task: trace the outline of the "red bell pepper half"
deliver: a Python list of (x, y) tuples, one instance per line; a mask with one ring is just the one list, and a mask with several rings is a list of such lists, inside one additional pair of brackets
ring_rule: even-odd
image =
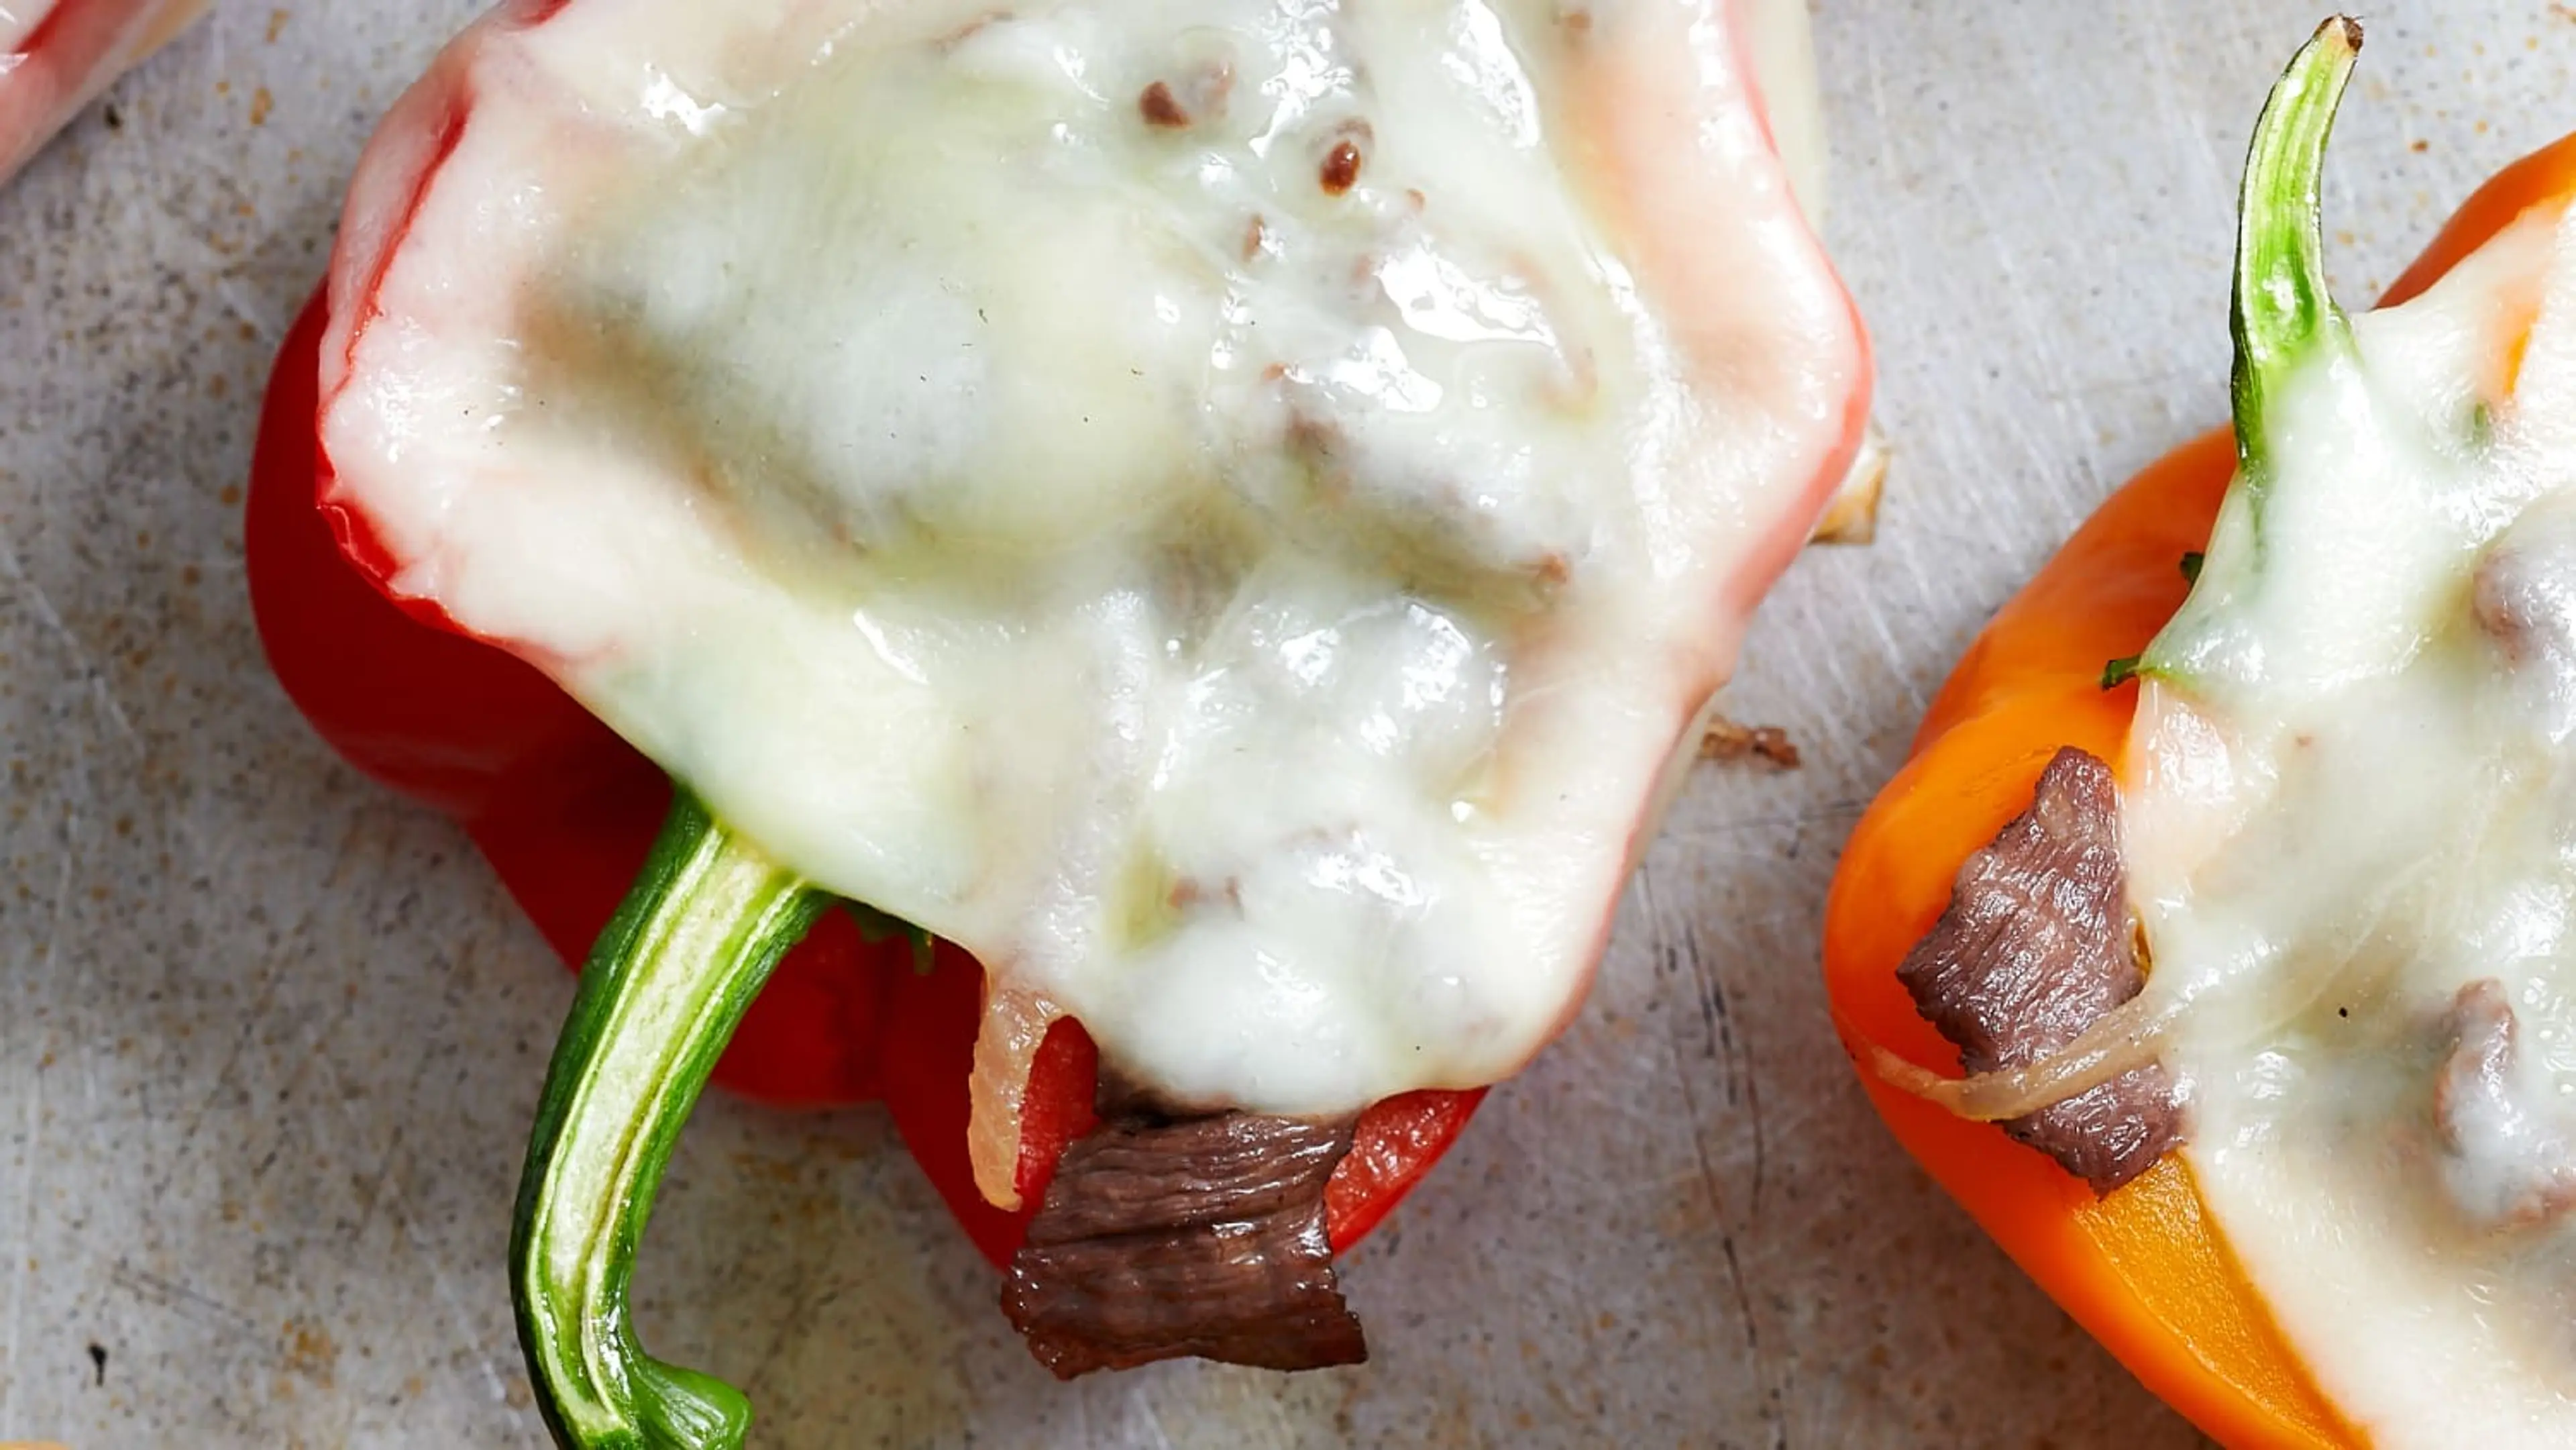
[[(1321, 1328), (1311, 1348), (1236, 1353), (1201, 1336), (1204, 1320), (1140, 1349), (1122, 1337), (1068, 1370), (1013, 1307), (1040, 1358), (1068, 1374), (1177, 1352), (1292, 1368), (1347, 1362), (1361, 1351), (1323, 1246), (1339, 1250), (1371, 1228), (1454, 1139), (1483, 1091), (1420, 1090), (1361, 1110), (1343, 1152), (1335, 1124), (1255, 1113), (1161, 1117), (1150, 1095), (1074, 1158), (1104, 1072), (1086, 1034), (1010, 981), (993, 990), (965, 953), (860, 909), (841, 909), (835, 891), (878, 899), (864, 872), (827, 890), (679, 788), (653, 760), (722, 797), (724, 773), (623, 717), (654, 760), (628, 747), (552, 679), (600, 707), (560, 648), (443, 591), (415, 567), (492, 563), (511, 580), (568, 586), (528, 615), (537, 631), (605, 596), (541, 551), (561, 536), (510, 517), (461, 550), (441, 551), (406, 522), (461, 517), (434, 490), (445, 474), (409, 444), (430, 415), (479, 459), (476, 407), (418, 409), (426, 394), (395, 374), (453, 339), (519, 345), (503, 313), (526, 298), (480, 274), (507, 270), (482, 222), (581, 215), (580, 182), (519, 172), (544, 157), (656, 165), (669, 158), (635, 131), (631, 157), (587, 129), (595, 96), (575, 57), (630, 75), (634, 58), (610, 43), (646, 12), (511, 0), (450, 48), (380, 128), (352, 188), (326, 305), (319, 298), (293, 330), (274, 375), (251, 482), (247, 550), (255, 613), (278, 678), (322, 737), (364, 772), (460, 821), (553, 946), (583, 974), (541, 1097), (514, 1224), (512, 1287), (539, 1406), (565, 1445), (739, 1444), (749, 1406), (732, 1389), (651, 1358), (636, 1343), (626, 1309), (633, 1254), (675, 1137), (710, 1077), (778, 1102), (850, 1102), (878, 1098), (980, 1249), (1013, 1265), (1015, 1294), (1067, 1239), (1018, 1253), (1061, 1160), (1069, 1185), (1137, 1177), (1118, 1135), (1214, 1128), (1305, 1133), (1296, 1223), (1287, 1229), (1321, 1290), (1287, 1318)], [(1582, 166), (1604, 173), (1604, 196), (1570, 204), (1635, 253), (1604, 268), (1571, 225), (1533, 274), (1643, 279), (1671, 316), (1643, 324), (1604, 286), (1605, 349), (1564, 348), (1562, 370), (1514, 362), (1503, 395), (1557, 411), (1618, 484), (1597, 521), (1505, 509), (1511, 524), (1459, 561), (1440, 555), (1433, 573), (1465, 571), (1516, 620), (1548, 599), (1579, 599), (1559, 633), (1536, 627), (1513, 668), (1545, 706), (1514, 715), (1527, 749), (1494, 753), (1507, 788), (1493, 813), (1544, 846), (1495, 876), (1479, 925), (1525, 925), (1563, 989), (1543, 1005), (1517, 979), (1440, 1030), (1482, 1054), (1369, 1080), (1381, 1092), (1511, 1071), (1573, 1009), (1656, 790), (1696, 741), (1695, 721), (1726, 674), (1754, 603), (1850, 476), (1867, 410), (1869, 347), (1848, 298), (1800, 211), (1748, 59), (1748, 9), (1732, 0), (1666, 8), (1621, 31), (1615, 45), (1578, 13), (1547, 33), (1570, 62), (1564, 100)], [(1214, 1201), (1222, 1225), (1182, 1224), (1192, 1258), (1141, 1288), (1130, 1259), (1053, 1281), (1084, 1315), (1143, 1300), (1195, 1311), (1207, 1297), (1185, 1274), (1206, 1262), (1225, 1270), (1269, 1267), (1244, 1249), (1233, 1202), (1262, 1195), (1202, 1173), (1190, 1189)], [(1363, 549), (1414, 537), (1419, 493), (1435, 515), (1463, 506), (1399, 458), (1355, 518)], [(812, 707), (825, 737), (893, 687), (864, 672), (837, 698), (800, 670), (778, 674), (766, 703)], [(736, 754), (769, 763), (812, 763), (753, 728), (786, 713), (738, 706), (721, 684), (679, 687), (746, 727)], [(1435, 996), (1469, 981), (1470, 962), (1518, 964), (1500, 939), (1439, 919), (1458, 959), (1423, 975)], [(768, 21), (683, 0), (630, 0), (690, 36), (689, 26), (771, 37)], [(1350, 194), (1363, 121), (1288, 189)], [(1118, 134), (1150, 146), (1180, 112), (1159, 80), (1145, 87)], [(1303, 423), (1270, 420), (1257, 447), (1300, 457), (1333, 444)], [(1364, 198), (1391, 236), (1429, 204), (1420, 189)], [(773, 619), (679, 632), (703, 658), (761, 632)], [(1317, 255), (1379, 267), (1373, 253), (1319, 223)], [(649, 614), (664, 576), (639, 569), (616, 607)], [(970, 199), (1017, 222), (1016, 191), (996, 172)], [(1286, 407), (1294, 359), (1243, 374)], [(1012, 764), (1017, 737), (996, 727), (979, 736), (986, 766)], [(658, 536), (717, 541), (689, 502)], [(1087, 278), (1053, 275), (1035, 285), (1049, 300), (1088, 299)], [(857, 353), (849, 337), (887, 315), (862, 308), (822, 348)], [(1252, 213), (1246, 264), (1266, 255), (1269, 203)], [(940, 897), (891, 897), (972, 939), (975, 927), (936, 915)], [(1072, 1237), (1105, 1244), (1142, 1237), (1123, 1219)], [(616, 667), (668, 684), (644, 655), (613, 654)], [(1126, 217), (1096, 228), (1106, 257), (1125, 244)], [(1441, 831), (1483, 809), (1446, 800)], [(922, 54), (949, 54), (960, 36), (915, 41)], [(535, 232), (514, 265), (546, 267)], [(1595, 364), (1596, 352), (1633, 352), (1637, 366)], [(500, 386), (498, 370), (473, 361), (456, 369)], [(388, 428), (350, 421), (381, 402)], [(885, 855), (904, 856), (914, 840), (871, 841)], [(742, 208), (694, 206), (734, 227)], [(1090, 363), (1056, 358), (1069, 387)], [(1123, 196), (1117, 184), (1085, 186), (1082, 199)], [(1285, 150), (1268, 152), (1282, 177), (1298, 170)], [(757, 311), (781, 316), (780, 297), (762, 291)], [(915, 816), (914, 836), (934, 835), (938, 816)], [(1518, 177), (1521, 162), (1496, 160), (1495, 177)]]
[[(362, 772), (461, 823), (557, 954), (577, 971), (643, 866), (672, 802), (668, 778), (528, 664), (451, 629), (440, 616), (393, 603), (350, 556), (365, 557), (363, 540), (343, 544), (347, 520), (316, 506), (328, 469), (315, 431), (323, 307), (317, 296), (287, 336), (268, 393), (249, 486), (246, 540), (253, 609), (271, 665), (290, 697), (327, 743)], [(714, 1074), (726, 1086), (779, 1105), (822, 1106), (884, 1100), (916, 1159), (987, 1258), (1007, 1266), (1063, 1147), (1091, 1127), (1096, 1054), (1078, 1023), (1059, 1021), (1039, 1055), (1023, 1110), (1020, 1212), (992, 1208), (976, 1190), (966, 1152), (967, 1086), (984, 974), (967, 954), (942, 942), (924, 972), (913, 941), (829, 912), (782, 959), (744, 1015)], [(1484, 1092), (1408, 1093), (1367, 1110), (1327, 1192), (1329, 1234), (1338, 1253), (1374, 1228), (1451, 1144)]]

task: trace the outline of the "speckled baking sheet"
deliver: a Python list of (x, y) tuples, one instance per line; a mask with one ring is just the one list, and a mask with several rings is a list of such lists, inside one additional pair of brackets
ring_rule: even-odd
[[(713, 1101), (683, 1142), (646, 1251), (639, 1313), (648, 1342), (749, 1387), (763, 1445), (1297, 1445), (2180, 1446), (2197, 1440), (2023, 1281), (1884, 1137), (1829, 1034), (1816, 975), (1817, 919), (1834, 853), (1940, 675), (1980, 621), (2121, 476), (2223, 413), (2225, 267), (2239, 149), (2269, 76), (2319, 16), (2309, 0), (1820, 0), (1819, 41), (1836, 162), (1830, 238), (1874, 325), (1898, 469), (1877, 547), (1810, 555), (1764, 611), (1733, 711), (1792, 731), (1801, 769), (1702, 768), (1629, 895), (1599, 988), (1568, 1038), (1491, 1103), (1442, 1170), (1347, 1269), (1377, 1355), (1368, 1367), (1289, 1379), (1180, 1364), (1060, 1388), (1031, 1363), (992, 1308), (995, 1286), (873, 1112), (791, 1117)], [(262, 667), (244, 603), (239, 489), (266, 359), (325, 257), (339, 186), (372, 119), (474, 5), (455, 0), (224, 1), (218, 15), (95, 105), (0, 201), (0, 742), (9, 757), (0, 890), (0, 1437), (124, 1447), (542, 1445), (511, 1333), (501, 1263), (525, 1122), (570, 984), (455, 830), (354, 778), (304, 730)], [(2388, 0), (2338, 136), (2326, 201), (2345, 295), (2375, 290), (2477, 178), (2576, 123), (2576, 11), (2500, 0)]]

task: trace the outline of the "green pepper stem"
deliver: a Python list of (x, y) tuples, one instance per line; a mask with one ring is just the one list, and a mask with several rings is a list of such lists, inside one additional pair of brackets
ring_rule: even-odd
[(802, 936), (829, 899), (729, 830), (681, 790), (641, 874), (588, 960), (549, 1068), (516, 1205), (510, 1269), (518, 1329), (540, 1407), (559, 1444), (577, 1450), (733, 1450), (743, 1444), (752, 1412), (744, 1395), (709, 1376), (656, 1361), (643, 1352), (632, 1329), (629, 1294), (635, 1256), (669, 1155), (719, 1055), (779, 958)]
[(2273, 87), (2255, 128), (2242, 187), (2232, 318), (2235, 353), (2232, 394), (2240, 464), (2258, 481), (2266, 456), (2265, 429), (2267, 400), (2286, 375), (2308, 356), (2321, 333), (2340, 333), (2345, 324), (2327, 292), (2318, 183), (2335, 113), (2364, 40), (2359, 22), (2338, 15), (2323, 22)]

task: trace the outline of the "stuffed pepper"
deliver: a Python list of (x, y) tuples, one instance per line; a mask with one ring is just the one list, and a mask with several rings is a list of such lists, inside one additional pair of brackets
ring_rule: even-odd
[(0, 5), (0, 181), (4, 181), (113, 81), (167, 42), (202, 13), (208, 0), (8, 0)]
[(538, 1401), (565, 1444), (735, 1444), (748, 1411), (731, 1389), (643, 1354), (625, 1312), (631, 1262), (668, 1149), (710, 1071), (789, 1101), (886, 1097), (910, 1145), (1008, 1275), (1003, 1308), (1059, 1375), (1189, 1353), (1285, 1370), (1355, 1361), (1364, 1349), (1332, 1265), (1453, 1136), (1477, 1094), (1533, 1055), (1577, 1007), (1621, 888), (1729, 670), (1749, 611), (1861, 461), (1870, 360), (1775, 142), (1754, 56), (1798, 55), (1797, 8), (1700, 1), (1614, 9), (1418, 0), (1381, 10), (1246, 0), (1144, 5), (560, 0), (505, 5), (455, 42), (389, 116), (359, 165), (327, 287), (280, 360), (249, 505), (253, 599), (279, 677), (328, 738), (361, 767), (461, 818), (559, 948), (597, 934), (545, 1085), (519, 1203), (510, 1276)]
[(2474, 197), (2376, 312), (2346, 314), (2326, 290), (2317, 183), (2330, 125), (2362, 39), (2356, 23), (2334, 19), (2297, 56), (2261, 113), (2245, 176), (2234, 283), (2234, 430), (2188, 445), (2117, 493), (1989, 627), (1936, 699), (1909, 762), (1855, 831), (1830, 903), (1825, 962), (1838, 1025), (1875, 1103), (1899, 1137), (2030, 1273), (2151, 1387), (2225, 1443), (2249, 1446), (2568, 1445), (2576, 1438), (2576, 656), (2576, 143), (2521, 161)]

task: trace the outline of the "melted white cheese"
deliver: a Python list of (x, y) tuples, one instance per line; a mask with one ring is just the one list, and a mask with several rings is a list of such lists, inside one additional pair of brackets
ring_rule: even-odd
[[(1117, 5), (579, 0), (535, 30), (480, 26), (396, 112), (356, 181), (335, 279), (323, 430), (339, 486), (402, 564), (394, 586), (532, 658), (751, 837), (820, 883), (965, 944), (999, 977), (1077, 1015), (1124, 1071), (1177, 1098), (1283, 1112), (1347, 1111), (1399, 1090), (1493, 1082), (1525, 1060), (1572, 1010), (1599, 950), (1654, 787), (1732, 658), (1746, 609), (1816, 517), (1855, 427), (1867, 380), (1859, 336), (1750, 104), (1725, 11), (1667, 0), (1601, 7), (1570, 26), (1541, 3), (1120, 0)], [(424, 190), (441, 118), (470, 94), (460, 137)], [(1346, 192), (1325, 184), (1339, 147), (1358, 168)], [(1150, 123), (1157, 84), (1190, 124)]]
[[(2184, 1003), (2166, 1052), (2193, 1097), (2192, 1169), (2228, 1241), (2329, 1398), (2379, 1446), (2576, 1444), (2576, 1213), (2516, 1220), (2504, 1209), (2549, 1176), (2576, 1120), (2576, 748), (2568, 738), (2576, 659), (2544, 638), (2576, 580), (2576, 229), (2535, 212), (2414, 303), (2354, 319), (2351, 352), (2312, 364), (2274, 406), (2270, 483), (2230, 498), (2191, 602), (2149, 654), (2166, 677), (2147, 686), (2133, 737), (2127, 814), (2134, 893), (2153, 957), (2150, 991)], [(2462, 988), (2491, 978), (2516, 1018), (2517, 1061), (2488, 1097), (2443, 1088)], [(2482, 587), (2536, 607), (2538, 633), (2505, 638), (2480, 622)], [(2538, 309), (2517, 378), (2507, 369)]]

